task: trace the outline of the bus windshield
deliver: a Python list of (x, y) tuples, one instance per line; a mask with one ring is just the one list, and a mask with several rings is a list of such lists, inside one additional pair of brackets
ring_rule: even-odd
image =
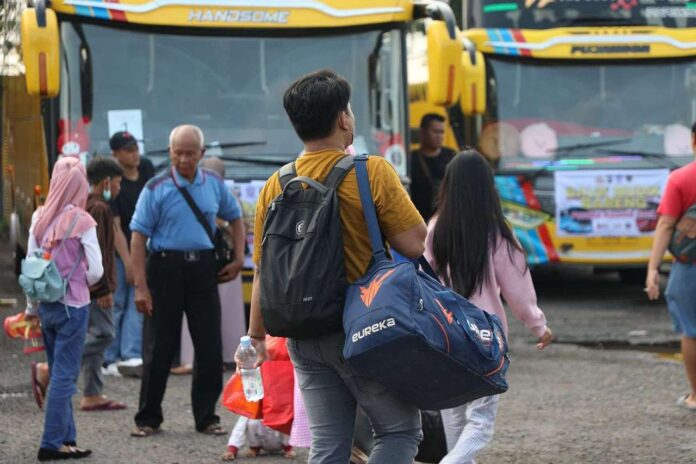
[[(130, 130), (141, 142), (141, 151), (157, 161), (166, 161), (169, 133), (174, 126), (187, 122), (201, 127), (209, 144), (208, 153), (229, 158), (227, 176), (239, 180), (266, 179), (277, 167), (299, 155), (302, 146), (283, 109), (282, 96), (289, 84), (301, 75), (323, 68), (331, 68), (346, 78), (352, 85), (351, 105), (356, 118), (355, 150), (366, 153), (404, 153), (405, 117), (401, 32), (397, 30), (363, 31), (340, 35), (317, 35), (301, 37), (253, 37), (168, 34), (157, 31), (140, 31), (64, 21), (61, 28), (63, 50), (58, 153), (68, 136), (87, 155), (109, 153), (108, 139), (117, 130)], [(405, 157), (395, 156), (391, 160), (405, 176)]]
[(665, 164), (679, 158), (692, 156), (690, 128), (696, 117), (696, 58), (680, 60), (656, 60), (629, 63), (616, 61), (538, 61), (488, 57), (488, 112), (485, 117), (479, 145), (489, 158), (502, 158), (502, 167), (508, 161), (553, 159), (568, 153), (586, 156), (620, 155), (640, 152), (663, 157)]
[(541, 29), (570, 26), (603, 25), (645, 25), (678, 28), (685, 27), (696, 27), (696, 4), (691, 0), (526, 0), (471, 0), (469, 4), (469, 22), (466, 27), (497, 28)]

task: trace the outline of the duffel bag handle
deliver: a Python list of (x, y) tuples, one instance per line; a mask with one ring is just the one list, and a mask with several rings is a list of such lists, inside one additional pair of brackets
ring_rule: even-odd
[(364, 218), (366, 222), (372, 250), (374, 263), (387, 260), (386, 253), (382, 240), (381, 233), (372, 196), (367, 169), (367, 162), (369, 157), (366, 155), (357, 155), (354, 159), (360, 198), (364, 214)]
[[(494, 360), (499, 359), (501, 348), (498, 341), (500, 335), (504, 340), (504, 335), (500, 334), (500, 330), (490, 314), (484, 310), (481, 310), (491, 328), (491, 349), (490, 354), (485, 352), (479, 343), (477, 346), (482, 356), (490, 360)], [(453, 308), (456, 313), (454, 317), (458, 320), (460, 324), (471, 338), (480, 338), (479, 334), (474, 333), (468, 323), (468, 319), (456, 300), (450, 295), (449, 291), (436, 292), (437, 297), (442, 299), (447, 305), (447, 309)]]
[(426, 256), (422, 256), (417, 260), (421, 267), (421, 270), (427, 275), (439, 283), (440, 283), (439, 277), (425, 257)]

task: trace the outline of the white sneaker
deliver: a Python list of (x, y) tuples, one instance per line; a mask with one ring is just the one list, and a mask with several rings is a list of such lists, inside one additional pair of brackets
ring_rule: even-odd
[(116, 364), (118, 371), (122, 376), (142, 378), (142, 366), (143, 362), (141, 358), (132, 358), (132, 359), (121, 361)]
[(122, 376), (119, 372), (117, 365), (117, 363), (112, 363), (106, 366), (106, 368), (102, 367), (101, 370), (102, 375), (107, 376), (122, 377)]

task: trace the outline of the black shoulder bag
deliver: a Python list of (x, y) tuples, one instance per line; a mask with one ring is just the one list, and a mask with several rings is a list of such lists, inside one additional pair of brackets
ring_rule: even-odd
[(214, 247), (217, 269), (219, 271), (233, 261), (234, 254), (232, 249), (224, 238), (221, 228), (217, 228), (214, 234), (207, 219), (198, 207), (188, 191), (184, 187), (176, 186), (190, 207), (199, 223), (203, 226)]

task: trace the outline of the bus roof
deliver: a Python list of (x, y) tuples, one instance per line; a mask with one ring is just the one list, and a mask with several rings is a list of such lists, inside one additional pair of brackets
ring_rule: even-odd
[(63, 14), (146, 25), (212, 28), (245, 29), (253, 28), (274, 29), (323, 28), (359, 26), (374, 24), (409, 21), (413, 15), (413, 1), (409, 0), (326, 0), (122, 0), (53, 0), (51, 4), (54, 10)]

